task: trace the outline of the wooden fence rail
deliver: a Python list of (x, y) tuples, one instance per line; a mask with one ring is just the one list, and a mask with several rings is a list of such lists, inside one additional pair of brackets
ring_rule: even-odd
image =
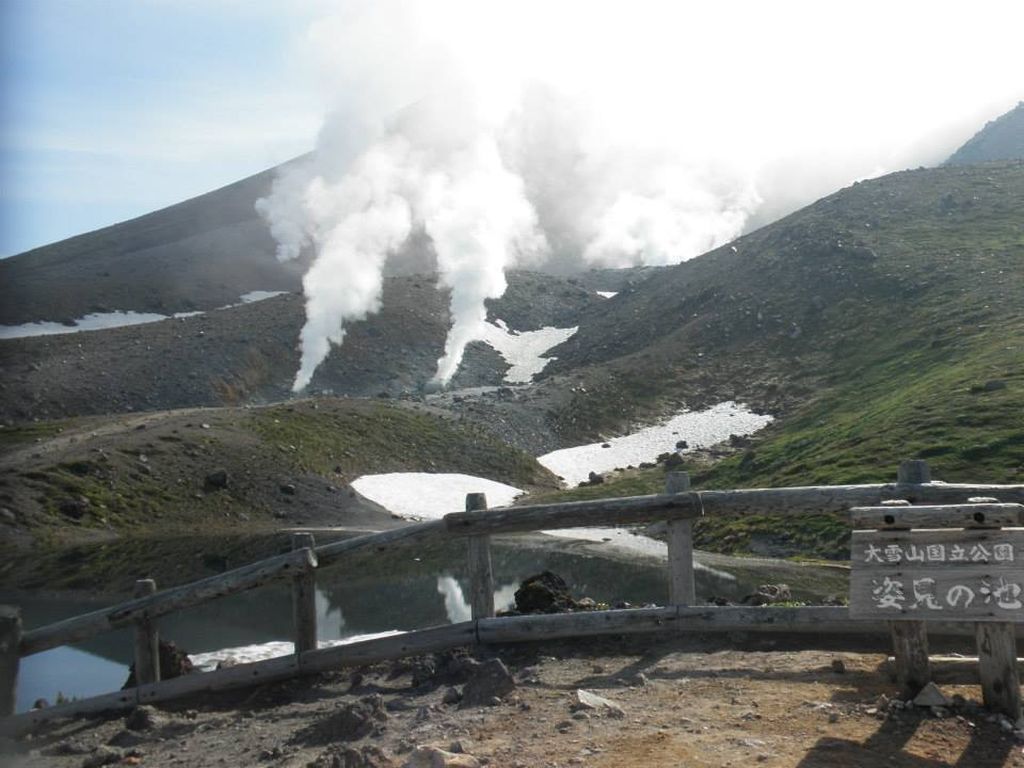
[(276, 578), (317, 567), (317, 557), (310, 549), (303, 549), (274, 557), (182, 586), (134, 599), (111, 607), (75, 617), (26, 632), (22, 636), (19, 655), (26, 656), (51, 648), (84, 640), (101, 633), (157, 617), (264, 584)]
[[(190, 692), (284, 677), (298, 673), (480, 642), (508, 642), (615, 632), (656, 631), (672, 627), (696, 631), (740, 630), (887, 634), (887, 623), (851, 620), (843, 608), (764, 609), (695, 607), (692, 522), (702, 515), (792, 514), (837, 512), (899, 500), (916, 504), (971, 504), (977, 497), (1024, 504), (1024, 485), (952, 484), (933, 482), (924, 461), (902, 462), (896, 483), (883, 484), (704, 491), (691, 491), (686, 473), (668, 473), (665, 493), (645, 496), (489, 509), (483, 494), (469, 494), (465, 512), (380, 533), (363, 535), (315, 547), (308, 533), (294, 537), (293, 551), (183, 586), (150, 594), (153, 585), (139, 586), (139, 596), (131, 601), (26, 632), (0, 616), (4, 633), (8, 624), (15, 628), (0, 638), (0, 708), (12, 699), (19, 657), (75, 642), (130, 624), (136, 629), (136, 669), (141, 671), (139, 688), (73, 703), (81, 707), (111, 707), (162, 700)], [(583, 526), (617, 525), (667, 520), (669, 608), (494, 618), (491, 535)], [(315, 570), (338, 562), (360, 549), (384, 549), (452, 536), (466, 537), (473, 621), (328, 649), (316, 649)], [(162, 682), (153, 657), (157, 617), (284, 577), (292, 577), (295, 655)], [(8, 719), (22, 723), (70, 710), (64, 705)], [(984, 514), (1004, 514), (989, 503)]]

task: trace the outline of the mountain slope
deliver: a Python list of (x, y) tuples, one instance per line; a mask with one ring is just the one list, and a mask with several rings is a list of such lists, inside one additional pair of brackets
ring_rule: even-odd
[(961, 147), (946, 161), (946, 165), (965, 165), (1000, 161), (1024, 159), (1024, 101), (1013, 109), (988, 123)]
[[(195, 316), (107, 330), (0, 340), (0, 423), (104, 413), (271, 402), (291, 398), (291, 384), (299, 361), (298, 340), (304, 317), (302, 296), (291, 294)], [(344, 345), (334, 349), (315, 375), (309, 391), (361, 396), (396, 395), (417, 391), (435, 372), (449, 324), (448, 293), (438, 291), (432, 276), (386, 278), (381, 312), (348, 326)], [(546, 325), (569, 326), (583, 309), (606, 301), (574, 280), (520, 271), (509, 274), (509, 287), (504, 298), (488, 303), (491, 317), (503, 319), (513, 328), (526, 332)], [(495, 351), (480, 343), (471, 345), (455, 382), (457, 386), (501, 385), (507, 365)]]
[(303, 263), (281, 264), (275, 258), (275, 243), (254, 209), (254, 202), (269, 191), (276, 167), (181, 203), (120, 223), (0, 260), (0, 325), (14, 325), (41, 320), (64, 320), (77, 318), (89, 313), (128, 310), (166, 314), (218, 307), (237, 302), (240, 295), (255, 290), (299, 290)]
[(392, 526), (389, 513), (350, 490), (347, 483), (365, 473), (404, 471), (460, 472), (494, 479), (521, 487), (555, 486), (555, 478), (531, 457), (503, 444), (478, 427), (426, 409), (365, 400), (321, 398), (262, 408), (194, 409), (44, 423), (0, 430), (0, 529), (8, 542), (19, 536), (39, 539), (132, 533), (269, 529), (282, 525), (315, 524), (355, 528)]
[(930, 458), (942, 478), (1020, 482), (1024, 468), (1024, 224), (1024, 162), (979, 168), (953, 167), (900, 173), (852, 186), (738, 241), (660, 274), (582, 318), (579, 333), (558, 348), (546, 377), (571, 376), (580, 385), (556, 416), (563, 429), (582, 440), (683, 404), (693, 406), (736, 397), (781, 417), (757, 447), (716, 469), (707, 481), (716, 486), (837, 482), (878, 479), (878, 469), (915, 454)]

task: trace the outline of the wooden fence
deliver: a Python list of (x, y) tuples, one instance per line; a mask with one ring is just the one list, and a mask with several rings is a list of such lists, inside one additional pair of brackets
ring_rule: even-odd
[[(481, 643), (506, 643), (613, 633), (769, 631), (796, 633), (889, 635), (888, 621), (851, 619), (845, 607), (758, 608), (695, 606), (692, 532), (694, 519), (707, 515), (837, 513), (898, 499), (917, 504), (968, 503), (979, 497), (1024, 504), (1024, 485), (949, 484), (931, 481), (925, 461), (901, 462), (895, 484), (692, 491), (686, 473), (669, 473), (663, 494), (589, 501), (488, 509), (483, 494), (468, 494), (465, 510), (440, 519), (316, 546), (310, 533), (293, 535), (293, 551), (173, 589), (157, 591), (151, 579), (138, 582), (133, 600), (22, 633), (17, 609), (0, 606), (0, 717), (0, 733), (15, 733), (47, 720), (167, 700), (202, 691), (224, 690), (316, 672)], [(610, 526), (667, 521), (667, 576), (671, 606), (667, 607), (504, 617), (494, 617), (491, 535), (586, 526)], [(316, 648), (315, 570), (341, 561), (352, 551), (414, 545), (430, 538), (466, 538), (472, 620), (324, 649)], [(263, 584), (276, 579), (291, 579), (295, 654), (161, 682), (157, 654), (157, 617)], [(19, 658), (125, 626), (134, 626), (136, 687), (13, 716)], [(971, 625), (933, 624), (931, 630), (945, 634), (974, 634)]]

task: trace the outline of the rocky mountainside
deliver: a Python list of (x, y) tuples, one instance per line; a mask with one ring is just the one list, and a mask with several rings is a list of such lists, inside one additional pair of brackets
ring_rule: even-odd
[[(5, 546), (28, 540), (47, 541), (131, 534), (237, 531), (239, 525), (252, 533), (280, 526), (321, 525), (375, 530), (395, 524), (387, 511), (358, 495), (347, 484), (365, 473), (411, 471), (457, 472), (490, 478), (523, 488), (556, 487), (555, 477), (526, 454), (509, 447), (478, 426), (457, 421), (441, 411), (414, 404), (323, 397), (261, 408), (205, 408), (79, 419), (74, 422), (46, 422), (0, 430), (0, 528)], [(0, 584), (6, 567), (0, 565)]]
[(574, 394), (556, 415), (563, 429), (583, 436), (618, 427), (625, 419), (680, 403), (694, 405), (736, 397), (781, 416), (762, 441), (735, 460), (723, 463), (709, 479), (721, 484), (793, 484), (877, 479), (878, 468), (916, 454), (933, 462), (940, 477), (1019, 482), (1024, 475), (1024, 299), (1024, 162), (996, 165), (908, 171), (854, 185), (728, 245), (666, 271), (584, 314), (577, 334), (552, 352), (558, 358), (543, 374), (545, 378), (571, 377), (577, 384)]
[(999, 161), (1024, 159), (1024, 101), (1013, 109), (988, 123), (976, 134), (962, 146), (946, 161), (946, 165), (966, 165)]
[[(292, 293), (257, 302), (166, 321), (105, 330), (0, 340), (0, 366), (5, 373), (0, 384), (0, 421), (16, 422), (103, 413), (270, 402), (287, 399), (300, 355), (296, 344), (304, 319), (302, 296)], [(361, 396), (398, 395), (417, 392), (434, 372), (449, 324), (446, 293), (438, 291), (432, 276), (387, 277), (381, 313), (349, 326), (344, 346), (333, 351), (312, 380), (311, 391)], [(549, 325), (567, 328), (585, 307), (606, 302), (575, 279), (514, 272), (506, 296), (489, 304), (490, 315), (523, 332)], [(501, 385), (507, 365), (493, 349), (480, 343), (471, 346), (455, 386)]]
[(14, 325), (42, 320), (67, 321), (91, 313), (121, 310), (166, 314), (215, 308), (237, 302), (241, 295), (254, 290), (300, 290), (304, 263), (280, 264), (275, 257), (275, 243), (254, 209), (254, 202), (269, 191), (276, 169), (270, 169), (225, 187), (144, 216), (0, 260), (0, 325)]

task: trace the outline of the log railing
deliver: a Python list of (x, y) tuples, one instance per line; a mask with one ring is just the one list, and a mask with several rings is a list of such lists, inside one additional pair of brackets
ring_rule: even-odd
[[(845, 608), (771, 608), (695, 607), (692, 522), (702, 515), (789, 514), (840, 512), (899, 499), (915, 504), (969, 503), (975, 500), (1024, 503), (1024, 485), (948, 484), (931, 481), (924, 461), (902, 462), (896, 483), (888, 484), (692, 491), (686, 473), (669, 473), (664, 494), (644, 496), (488, 509), (483, 494), (468, 494), (465, 512), (380, 533), (363, 535), (315, 547), (311, 534), (295, 534), (292, 551), (183, 586), (157, 592), (149, 579), (138, 583), (134, 600), (22, 633), (17, 610), (0, 606), (0, 717), (0, 731), (16, 731), (42, 720), (168, 699), (198, 691), (227, 688), (349, 665), (476, 643), (513, 642), (606, 633), (657, 631), (771, 631), (889, 635), (887, 622), (851, 620)], [(668, 525), (668, 579), (671, 607), (494, 618), (491, 535), (583, 526), (621, 525), (665, 520)], [(315, 570), (345, 559), (353, 551), (413, 545), (428, 539), (466, 537), (473, 621), (425, 629), (333, 648), (316, 649)], [(281, 578), (292, 579), (295, 654), (168, 681), (159, 680), (155, 618)], [(13, 716), (18, 658), (128, 625), (135, 627), (136, 688)], [(971, 633), (970, 627), (932, 625), (931, 629), (952, 634)]]

